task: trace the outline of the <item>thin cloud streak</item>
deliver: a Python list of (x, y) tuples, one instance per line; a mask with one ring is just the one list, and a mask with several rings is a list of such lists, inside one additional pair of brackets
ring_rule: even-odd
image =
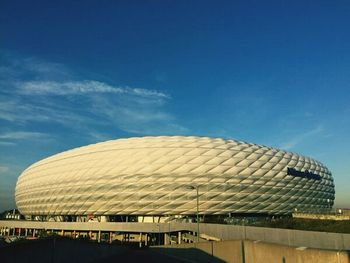
[(0, 134), (0, 139), (18, 140), (37, 139), (47, 138), (49, 137), (48, 134), (37, 132), (29, 132), (21, 131), (17, 131), (15, 132), (11, 132)]
[(5, 146), (13, 146), (17, 144), (13, 142), (1, 141), (0, 140), (0, 145)]
[[(159, 109), (162, 106), (154, 104), (151, 108), (148, 104), (140, 103), (133, 98), (130, 98), (127, 104), (123, 104), (115, 105), (113, 101), (108, 98), (99, 96), (95, 96), (92, 101), (92, 111), (99, 116), (107, 119), (112, 123), (123, 130), (132, 133), (148, 135), (153, 134), (182, 134), (189, 130), (181, 125), (176, 124), (174, 116)], [(128, 104), (133, 104), (131, 108)], [(169, 129), (169, 127), (173, 127), (173, 129)]]
[(37, 78), (39, 75), (41, 80), (48, 80), (53, 78), (57, 80), (60, 79), (64, 79), (72, 77), (71, 71), (63, 64), (44, 61), (33, 57), (23, 57), (8, 51), (0, 50), (0, 58), (3, 64), (0, 68), (0, 79), (14, 81), (25, 78), (39, 79)]
[(321, 134), (324, 130), (325, 129), (321, 126), (317, 126), (317, 127), (311, 130), (298, 135), (280, 145), (279, 148), (286, 150), (290, 150), (294, 148), (298, 145), (302, 143), (304, 141), (313, 136)]
[(0, 119), (8, 121), (14, 123), (25, 125), (26, 123), (41, 122), (53, 123), (57, 123), (61, 124), (65, 126), (76, 126), (80, 123), (92, 123), (93, 121), (91, 118), (74, 113), (73, 107), (64, 107), (57, 105), (52, 101), (48, 99), (41, 103), (37, 102), (34, 104), (29, 102), (25, 100), (13, 99), (15, 100), (7, 99), (9, 100), (0, 103)]
[(65, 82), (49, 81), (30, 81), (21, 83), (17, 83), (17, 87), (20, 93), (27, 95), (55, 95), (59, 96), (74, 95), (94, 93), (101, 93), (124, 94), (144, 97), (165, 98), (170, 98), (167, 94), (157, 91), (153, 90), (149, 90), (137, 88), (123, 87), (114, 87), (105, 83), (97, 81), (91, 80), (85, 80), (83, 81), (69, 81)]
[(187, 129), (178, 124), (175, 116), (165, 110), (165, 105), (171, 101), (171, 96), (159, 90), (146, 89), (112, 85), (97, 80), (89, 79), (79, 80), (72, 71), (63, 65), (49, 62), (44, 62), (34, 58), (24, 59), (7, 57), (7, 63), (1, 69), (11, 73), (0, 79), (0, 85), (5, 86), (0, 95), (0, 120), (6, 121), (8, 127), (5, 131), (18, 131), (18, 126), (25, 127), (33, 123), (45, 125), (49, 124), (60, 125), (59, 129), (65, 129), (65, 131), (79, 133), (100, 140), (101, 136), (94, 136), (98, 134), (104, 134), (106, 138), (115, 138), (114, 133), (116, 129), (133, 134), (183, 134)]
[(0, 166), (0, 174), (10, 171), (8, 170), (10, 169), (6, 166)]

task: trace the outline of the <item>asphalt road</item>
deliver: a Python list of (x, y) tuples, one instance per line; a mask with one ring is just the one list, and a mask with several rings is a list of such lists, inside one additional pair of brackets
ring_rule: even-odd
[(93, 262), (94, 263), (104, 263), (109, 262), (107, 263), (116, 262), (145, 262), (164, 263), (164, 262), (168, 263), (183, 262), (195, 262), (197, 261), (193, 261), (179, 258), (175, 256), (168, 255), (158, 252), (154, 249), (145, 248), (141, 249), (131, 248), (120, 254), (104, 258)]

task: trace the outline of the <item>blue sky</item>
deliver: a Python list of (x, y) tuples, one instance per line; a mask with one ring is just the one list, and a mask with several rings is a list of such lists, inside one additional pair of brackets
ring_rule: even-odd
[(48, 1), (25, 1), (7, 0), (0, 3), (0, 210), (14, 207), (14, 189), (17, 177), (30, 164), (49, 155), (79, 146), (115, 138), (151, 135), (190, 135), (231, 138), (276, 147), (312, 157), (322, 162), (332, 171), (336, 185), (336, 206), (350, 207), (349, 181), (350, 165), (350, 19), (350, 3), (346, 1), (215, 1)]

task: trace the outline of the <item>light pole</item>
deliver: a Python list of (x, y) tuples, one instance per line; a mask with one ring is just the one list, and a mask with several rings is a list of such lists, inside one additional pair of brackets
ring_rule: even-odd
[(200, 233), (199, 226), (199, 185), (195, 185), (197, 186), (189, 186), (188, 188), (193, 190), (196, 189), (196, 199), (197, 215), (197, 242), (199, 242)]

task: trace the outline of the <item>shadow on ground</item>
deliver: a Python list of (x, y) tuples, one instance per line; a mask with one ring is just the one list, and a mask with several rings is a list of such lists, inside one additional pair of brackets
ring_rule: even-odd
[(0, 262), (5, 263), (42, 263), (86, 263), (90, 262), (95, 263), (104, 262), (164, 262), (168, 263), (177, 262), (225, 262), (198, 249), (192, 248), (139, 248), (131, 245), (111, 244), (101, 244), (84, 240), (75, 240), (63, 238), (51, 238), (41, 240), (21, 241), (10, 244), (3, 244), (0, 247)]

